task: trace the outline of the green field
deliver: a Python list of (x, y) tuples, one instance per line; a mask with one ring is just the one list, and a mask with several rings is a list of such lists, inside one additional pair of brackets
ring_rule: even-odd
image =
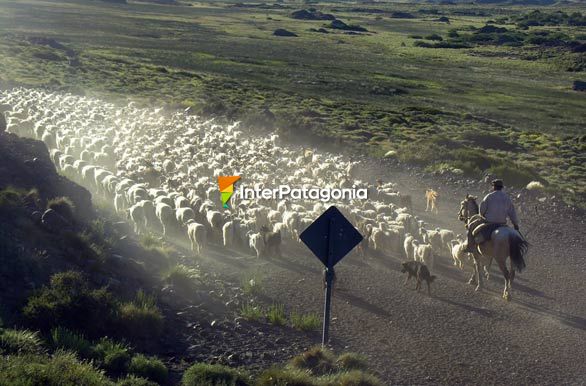
[[(100, 96), (109, 99), (132, 97), (157, 105), (190, 106), (195, 112), (238, 119), (252, 126), (277, 129), (284, 136), (323, 140), (377, 156), (396, 150), (394, 157), (436, 171), (457, 168), (478, 179), (486, 169), (520, 186), (537, 179), (575, 205), (586, 206), (586, 93), (572, 90), (573, 81), (586, 79), (586, 54), (575, 47), (586, 42), (586, 27), (578, 22), (586, 13), (586, 6), (576, 3), (538, 8), (542, 15), (560, 15), (557, 10), (573, 16), (557, 22), (523, 26), (523, 17), (536, 7), (489, 5), (435, 5), (427, 3), (387, 2), (370, 3), (285, 1), (276, 3), (184, 2), (175, 6), (130, 1), (127, 5), (98, 1), (0, 1), (0, 86), (24, 85)], [(355, 34), (327, 27), (329, 20), (300, 20), (290, 17), (293, 11), (313, 7), (350, 25), (360, 25), (369, 31)], [(279, 27), (295, 33), (297, 37), (272, 36)], [(437, 43), (466, 46), (466, 48), (429, 48)], [(507, 29), (500, 32), (481, 33), (486, 25)], [(314, 32), (322, 27), (327, 33)]]

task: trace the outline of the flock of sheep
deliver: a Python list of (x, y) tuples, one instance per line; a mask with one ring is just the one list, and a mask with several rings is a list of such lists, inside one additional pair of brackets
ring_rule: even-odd
[[(248, 249), (258, 257), (274, 257), (281, 254), (281, 248), (300, 243), (298, 235), (331, 204), (335, 205), (366, 236), (357, 253), (400, 256), (420, 261), (433, 270), (434, 255), (451, 256), (460, 268), (467, 257), (461, 240), (450, 230), (437, 228), (430, 231), (410, 210), (410, 196), (402, 195), (392, 182), (359, 180), (360, 165), (337, 155), (307, 149), (281, 146), (277, 135), (260, 136), (244, 132), (237, 124), (223, 125), (183, 112), (165, 112), (160, 109), (139, 108), (133, 102), (121, 107), (92, 98), (58, 94), (34, 89), (16, 88), (0, 94), (0, 104), (11, 106), (6, 113), (8, 132), (41, 140), (47, 145), (52, 159), (60, 173), (86, 187), (133, 223), (136, 233), (155, 232), (174, 239), (189, 241), (195, 254), (203, 254), (210, 242), (228, 248)], [(308, 200), (244, 200), (232, 197), (231, 208), (223, 209), (216, 178), (221, 175), (237, 175), (254, 187), (275, 187), (282, 183), (297, 187), (338, 188), (359, 187), (368, 189), (369, 199), (325, 203)]]

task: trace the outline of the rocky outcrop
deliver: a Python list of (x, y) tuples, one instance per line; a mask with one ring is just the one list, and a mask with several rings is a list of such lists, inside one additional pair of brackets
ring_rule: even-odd
[(275, 36), (288, 37), (297, 37), (298, 35), (290, 31), (283, 29), (278, 29), (273, 32), (274, 37)]
[(334, 20), (336, 19), (335, 15), (323, 13), (314, 9), (304, 10), (298, 10), (291, 13), (291, 17), (295, 19), (302, 20)]

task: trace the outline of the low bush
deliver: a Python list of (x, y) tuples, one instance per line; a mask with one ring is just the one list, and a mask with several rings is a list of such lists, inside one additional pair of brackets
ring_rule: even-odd
[(252, 383), (248, 374), (242, 371), (221, 365), (215, 365), (203, 363), (199, 363), (192, 366), (186, 370), (181, 381), (183, 386), (247, 386), (252, 384)]
[(287, 320), (284, 305), (280, 304), (272, 304), (268, 309), (266, 315), (268, 322), (272, 324), (281, 326), (286, 324)]
[(350, 371), (348, 372), (343, 372), (333, 375), (326, 377), (322, 380), (321, 385), (326, 386), (383, 386), (383, 384), (378, 378), (371, 374), (365, 372), (359, 371)]
[(291, 366), (294, 368), (308, 371), (312, 374), (318, 376), (330, 374), (334, 373), (336, 371), (336, 367), (335, 363), (336, 359), (332, 352), (320, 346), (316, 346), (297, 356), (291, 360)]
[(57, 212), (68, 221), (73, 222), (75, 218), (74, 216), (75, 210), (75, 206), (72, 200), (68, 197), (55, 197), (57, 198), (50, 199), (47, 203), (47, 209), (51, 209)]
[(44, 352), (44, 348), (42, 339), (39, 336), (38, 332), (34, 332), (27, 330), (22, 330), (7, 329), (0, 331), (0, 354), (6, 355), (35, 354), (39, 354)]
[(319, 329), (321, 325), (321, 319), (319, 315), (315, 313), (303, 314), (292, 313), (290, 316), (291, 323), (294, 328), (304, 331), (314, 331)]
[(262, 292), (262, 280), (260, 277), (256, 276), (251, 276), (253, 277), (247, 278), (242, 280), (242, 289), (245, 294), (251, 296), (257, 296), (261, 294)]
[(439, 41), (443, 41), (443, 39), (440, 35), (436, 34), (432, 34), (424, 37), (424, 39), (428, 40)]
[(261, 320), (264, 314), (263, 310), (261, 306), (249, 304), (246, 304), (241, 307), (240, 311), (240, 315), (244, 318), (248, 320), (255, 321)]
[(130, 375), (123, 379), (119, 380), (116, 384), (116, 386), (158, 386), (158, 384), (149, 380), (143, 378), (137, 377)]
[(171, 284), (181, 291), (188, 293), (196, 289), (195, 288), (196, 280), (200, 277), (200, 273), (196, 270), (180, 264), (173, 267), (164, 275), (163, 279), (166, 283)]
[(168, 369), (161, 360), (155, 357), (150, 358), (140, 354), (133, 357), (128, 368), (128, 372), (136, 376), (150, 380), (159, 383), (166, 383), (168, 376)]
[(284, 369), (275, 367), (262, 372), (258, 377), (256, 381), (256, 386), (317, 386), (318, 384), (316, 380), (309, 376), (307, 372), (297, 369)]
[(26, 194), (25, 190), (15, 188), (10, 186), (0, 190), (0, 212), (4, 211), (5, 212), (12, 211), (22, 208), (23, 204), (23, 199)]
[(49, 287), (45, 287), (31, 296), (23, 310), (24, 317), (33, 325), (43, 331), (48, 331), (53, 328), (60, 326), (77, 331), (83, 331), (93, 337), (104, 335), (108, 331), (116, 305), (110, 293), (103, 289), (91, 290), (88, 283), (81, 273), (74, 271), (68, 271), (52, 275)]
[(126, 372), (131, 360), (131, 356), (129, 347), (123, 344), (119, 343), (107, 338), (102, 338), (93, 348), (94, 355), (97, 364), (109, 374), (118, 376)]
[(156, 338), (161, 335), (163, 328), (163, 315), (157, 306), (154, 298), (145, 294), (143, 291), (138, 291), (136, 299), (134, 301), (121, 304), (118, 313), (118, 324), (123, 335), (133, 339), (151, 339)]
[(336, 365), (343, 371), (358, 370), (367, 370), (368, 366), (367, 359), (365, 356), (359, 354), (353, 353), (344, 353), (339, 356), (336, 361)]
[(75, 352), (82, 358), (88, 359), (93, 357), (94, 354), (91, 342), (85, 339), (83, 335), (74, 332), (62, 327), (58, 327), (51, 330), (51, 344), (54, 349), (61, 349), (65, 351)]
[(513, 162), (507, 163), (502, 162), (490, 167), (489, 172), (507, 182), (507, 184), (518, 187), (525, 187), (529, 182), (541, 180), (541, 179), (537, 173), (531, 169), (523, 167)]
[(96, 369), (89, 363), (79, 361), (73, 353), (58, 351), (52, 356), (30, 355), (6, 356), (0, 358), (0, 374), (2, 374), (0, 383), (4, 385), (32, 385), (55, 386), (108, 386), (113, 384), (104, 374), (102, 371)]

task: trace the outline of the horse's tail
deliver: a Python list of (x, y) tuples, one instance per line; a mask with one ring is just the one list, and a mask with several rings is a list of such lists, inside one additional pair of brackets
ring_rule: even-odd
[(518, 233), (516, 232), (511, 234), (509, 238), (510, 251), (510, 255), (511, 261), (513, 266), (517, 272), (521, 272), (526, 266), (524, 259), (525, 254), (526, 255), (529, 245), (529, 243)]

